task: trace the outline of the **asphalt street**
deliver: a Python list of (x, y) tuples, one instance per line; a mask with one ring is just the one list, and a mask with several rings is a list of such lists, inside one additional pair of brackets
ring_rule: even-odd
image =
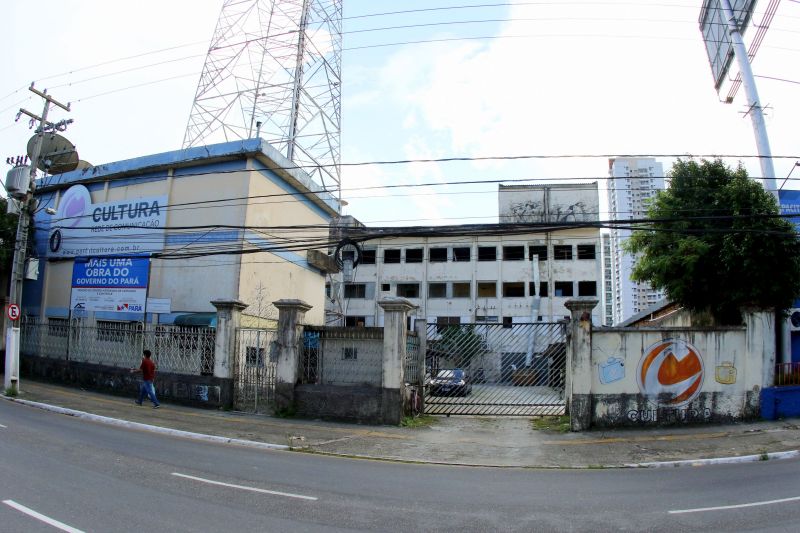
[(796, 531), (800, 513), (800, 461), (794, 460), (670, 469), (549, 470), (405, 464), (218, 445), (100, 424), (0, 401), (0, 531), (111, 531), (265, 531), (406, 530), (529, 531), (609, 531), (614, 530), (691, 531), (699, 529)]

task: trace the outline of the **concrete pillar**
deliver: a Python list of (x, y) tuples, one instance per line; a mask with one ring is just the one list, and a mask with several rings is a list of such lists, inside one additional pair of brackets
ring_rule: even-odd
[(230, 380), (233, 376), (233, 369), (235, 358), (236, 329), (240, 327), (241, 312), (249, 306), (238, 300), (215, 300), (210, 302), (217, 309), (217, 321), (215, 343), (213, 376)]
[(302, 344), (302, 335), (305, 313), (313, 307), (300, 299), (282, 299), (273, 303), (279, 312), (276, 341), (278, 356), (276, 373), (275, 394), (275, 406), (277, 411), (294, 410), (295, 386), (297, 382)]
[(378, 303), (384, 312), (383, 370), (382, 389), (382, 417), (385, 424), (400, 424), (403, 414), (404, 376), (404, 365), (407, 341), (406, 320), (409, 311), (417, 307), (404, 298), (391, 297), (382, 299)]
[(566, 301), (565, 306), (571, 311), (570, 333), (567, 352), (565, 391), (565, 399), (570, 417), (571, 431), (581, 431), (589, 428), (591, 424), (591, 380), (592, 372), (591, 349), (592, 311), (598, 303), (599, 299), (590, 297), (578, 297)]
[(776, 356), (776, 330), (775, 313), (770, 311), (766, 312), (748, 309), (742, 309), (742, 315), (746, 328), (746, 341), (745, 358), (742, 378), (745, 380), (745, 411), (742, 415), (749, 418), (760, 416), (760, 390), (765, 387), (772, 387), (774, 383)]

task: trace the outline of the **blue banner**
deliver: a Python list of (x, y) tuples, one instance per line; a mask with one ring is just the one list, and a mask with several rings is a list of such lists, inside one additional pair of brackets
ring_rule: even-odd
[(148, 285), (150, 258), (123, 258), (101, 257), (99, 258), (76, 259), (74, 263), (72, 281), (72, 288), (113, 288), (146, 289)]

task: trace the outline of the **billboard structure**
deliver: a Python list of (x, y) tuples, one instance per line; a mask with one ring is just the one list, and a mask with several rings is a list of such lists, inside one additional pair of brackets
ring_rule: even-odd
[[(700, 27), (706, 46), (707, 53), (715, 85), (715, 89), (719, 91), (726, 77), (734, 57), (734, 46), (728, 28), (728, 21), (724, 10), (721, 5), (721, 0), (704, 0), (699, 19)], [(730, 5), (740, 32), (744, 33), (751, 18), (757, 0), (730, 0)]]

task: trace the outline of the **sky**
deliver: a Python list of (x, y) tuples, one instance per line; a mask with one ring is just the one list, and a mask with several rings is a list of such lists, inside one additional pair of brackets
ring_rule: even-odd
[[(475, 0), (344, 0), (342, 88), (342, 163), (459, 157), (539, 156), (515, 161), (499, 159), (452, 163), (344, 166), (342, 176), (342, 198), (348, 202), (343, 211), (370, 225), (424, 225), (497, 222), (497, 179), (512, 183), (542, 183), (569, 180), (599, 180), (604, 203), (609, 155), (736, 155), (725, 161), (745, 164), (751, 176), (761, 176), (754, 137), (742, 88), (731, 105), (722, 103), (729, 85), (716, 92), (698, 23), (701, 0), (479, 2)], [(223, 0), (186, 0), (118, 2), (95, 0), (8, 0), (3, 3), (6, 23), (0, 38), (4, 70), (0, 83), (0, 142), (3, 158), (23, 154), (31, 133), (26, 119), (14, 120), (20, 106), (40, 115), (43, 102), (26, 88), (33, 81), (62, 102), (71, 102), (71, 112), (53, 111), (50, 119), (74, 118), (65, 135), (76, 145), (81, 159), (98, 164), (180, 149), (205, 56)], [(800, 1), (783, 0), (752, 66), (761, 99), (766, 105), (766, 122), (779, 185), (800, 158), (800, 105)], [(753, 21), (759, 23), (770, 0), (758, 1)], [(785, 189), (800, 189), (800, 181), (788, 180)], [(667, 170), (675, 158), (659, 157)], [(474, 181), (471, 185), (443, 185), (456, 181)], [(746, 43), (755, 35), (753, 26), (745, 34)], [(405, 184), (410, 188), (380, 188)]]

